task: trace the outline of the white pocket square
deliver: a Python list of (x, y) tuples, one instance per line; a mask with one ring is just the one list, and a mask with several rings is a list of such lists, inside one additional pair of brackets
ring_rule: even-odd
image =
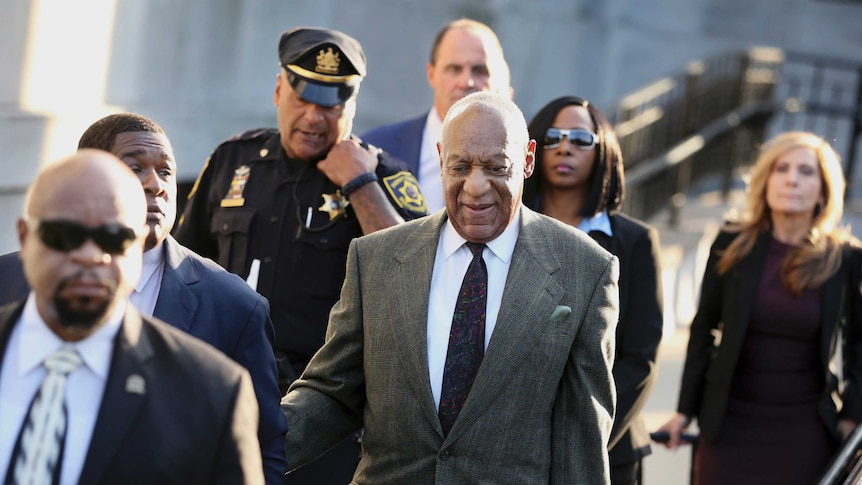
[(563, 305), (557, 305), (550, 317), (550, 321), (562, 321), (571, 314), (571, 307)]

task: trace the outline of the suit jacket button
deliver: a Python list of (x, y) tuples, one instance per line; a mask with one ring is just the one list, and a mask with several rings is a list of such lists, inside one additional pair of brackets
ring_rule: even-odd
[(450, 455), (449, 451), (445, 451), (445, 450), (441, 452), (440, 451), (439, 457), (442, 461), (446, 461), (450, 456)]

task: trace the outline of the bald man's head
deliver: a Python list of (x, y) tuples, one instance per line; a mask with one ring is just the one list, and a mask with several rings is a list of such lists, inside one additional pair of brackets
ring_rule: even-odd
[(24, 217), (19, 219), (17, 227), (26, 277), (35, 295), (39, 313), (53, 331), (64, 340), (73, 341), (84, 338), (108, 321), (120, 303), (127, 299), (140, 275), (143, 241), (148, 231), (146, 224), (146, 200), (140, 183), (132, 171), (116, 157), (106, 152), (87, 149), (51, 165), (40, 172), (27, 194)]

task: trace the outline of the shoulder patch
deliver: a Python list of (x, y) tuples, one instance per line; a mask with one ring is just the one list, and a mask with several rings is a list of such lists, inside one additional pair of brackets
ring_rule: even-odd
[(418, 181), (413, 174), (408, 171), (401, 171), (383, 178), (383, 183), (393, 200), (401, 207), (414, 212), (427, 213), (427, 204), (420, 190)]

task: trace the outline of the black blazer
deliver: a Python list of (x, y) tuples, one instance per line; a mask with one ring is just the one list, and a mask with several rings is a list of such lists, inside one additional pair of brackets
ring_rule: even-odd
[[(144, 318), (129, 304), (122, 326), (116, 337), (106, 386), (79, 482), (86, 484), (216, 484), (263, 483), (261, 457), (256, 435), (258, 414), (253, 387), (248, 372), (210, 346), (156, 319)], [(5, 353), (9, 336), (23, 309), (23, 303), (0, 307), (0, 363)]]
[[(716, 266), (721, 254), (739, 234), (723, 231), (717, 237), (711, 249), (705, 270), (697, 313), (692, 323), (677, 411), (697, 418), (701, 434), (708, 440), (717, 438), (726, 409), (733, 374), (740, 354), (768, 250), (770, 234), (765, 233), (760, 236), (751, 251), (730, 271), (721, 276), (716, 274)], [(859, 289), (862, 278), (862, 249), (848, 246), (840, 270), (821, 286), (821, 324), (820, 361), (824, 377), (824, 388), (819, 408), (821, 417), (831, 431), (836, 432), (838, 417), (859, 422), (862, 418), (862, 337), (862, 294)], [(844, 375), (846, 386), (843, 393), (838, 394), (838, 379), (829, 368), (834, 356), (836, 329), (846, 320), (844, 359)], [(720, 330), (720, 345), (715, 346), (714, 330)]]
[(609, 443), (609, 457), (611, 465), (631, 463), (650, 453), (650, 437), (641, 413), (658, 376), (656, 361), (657, 350), (662, 337), (663, 323), (663, 303), (659, 253), (660, 245), (657, 231), (642, 222), (617, 212), (610, 215), (613, 237), (609, 238), (603, 233), (589, 233), (593, 238), (620, 260), (619, 292), (620, 296), (620, 316), (616, 331), (616, 355), (613, 370), (617, 393), (617, 404), (614, 424)]
[(25, 299), (28, 295), (30, 290), (25, 278), (20, 254), (18, 251), (6, 254), (0, 256), (0, 306)]

